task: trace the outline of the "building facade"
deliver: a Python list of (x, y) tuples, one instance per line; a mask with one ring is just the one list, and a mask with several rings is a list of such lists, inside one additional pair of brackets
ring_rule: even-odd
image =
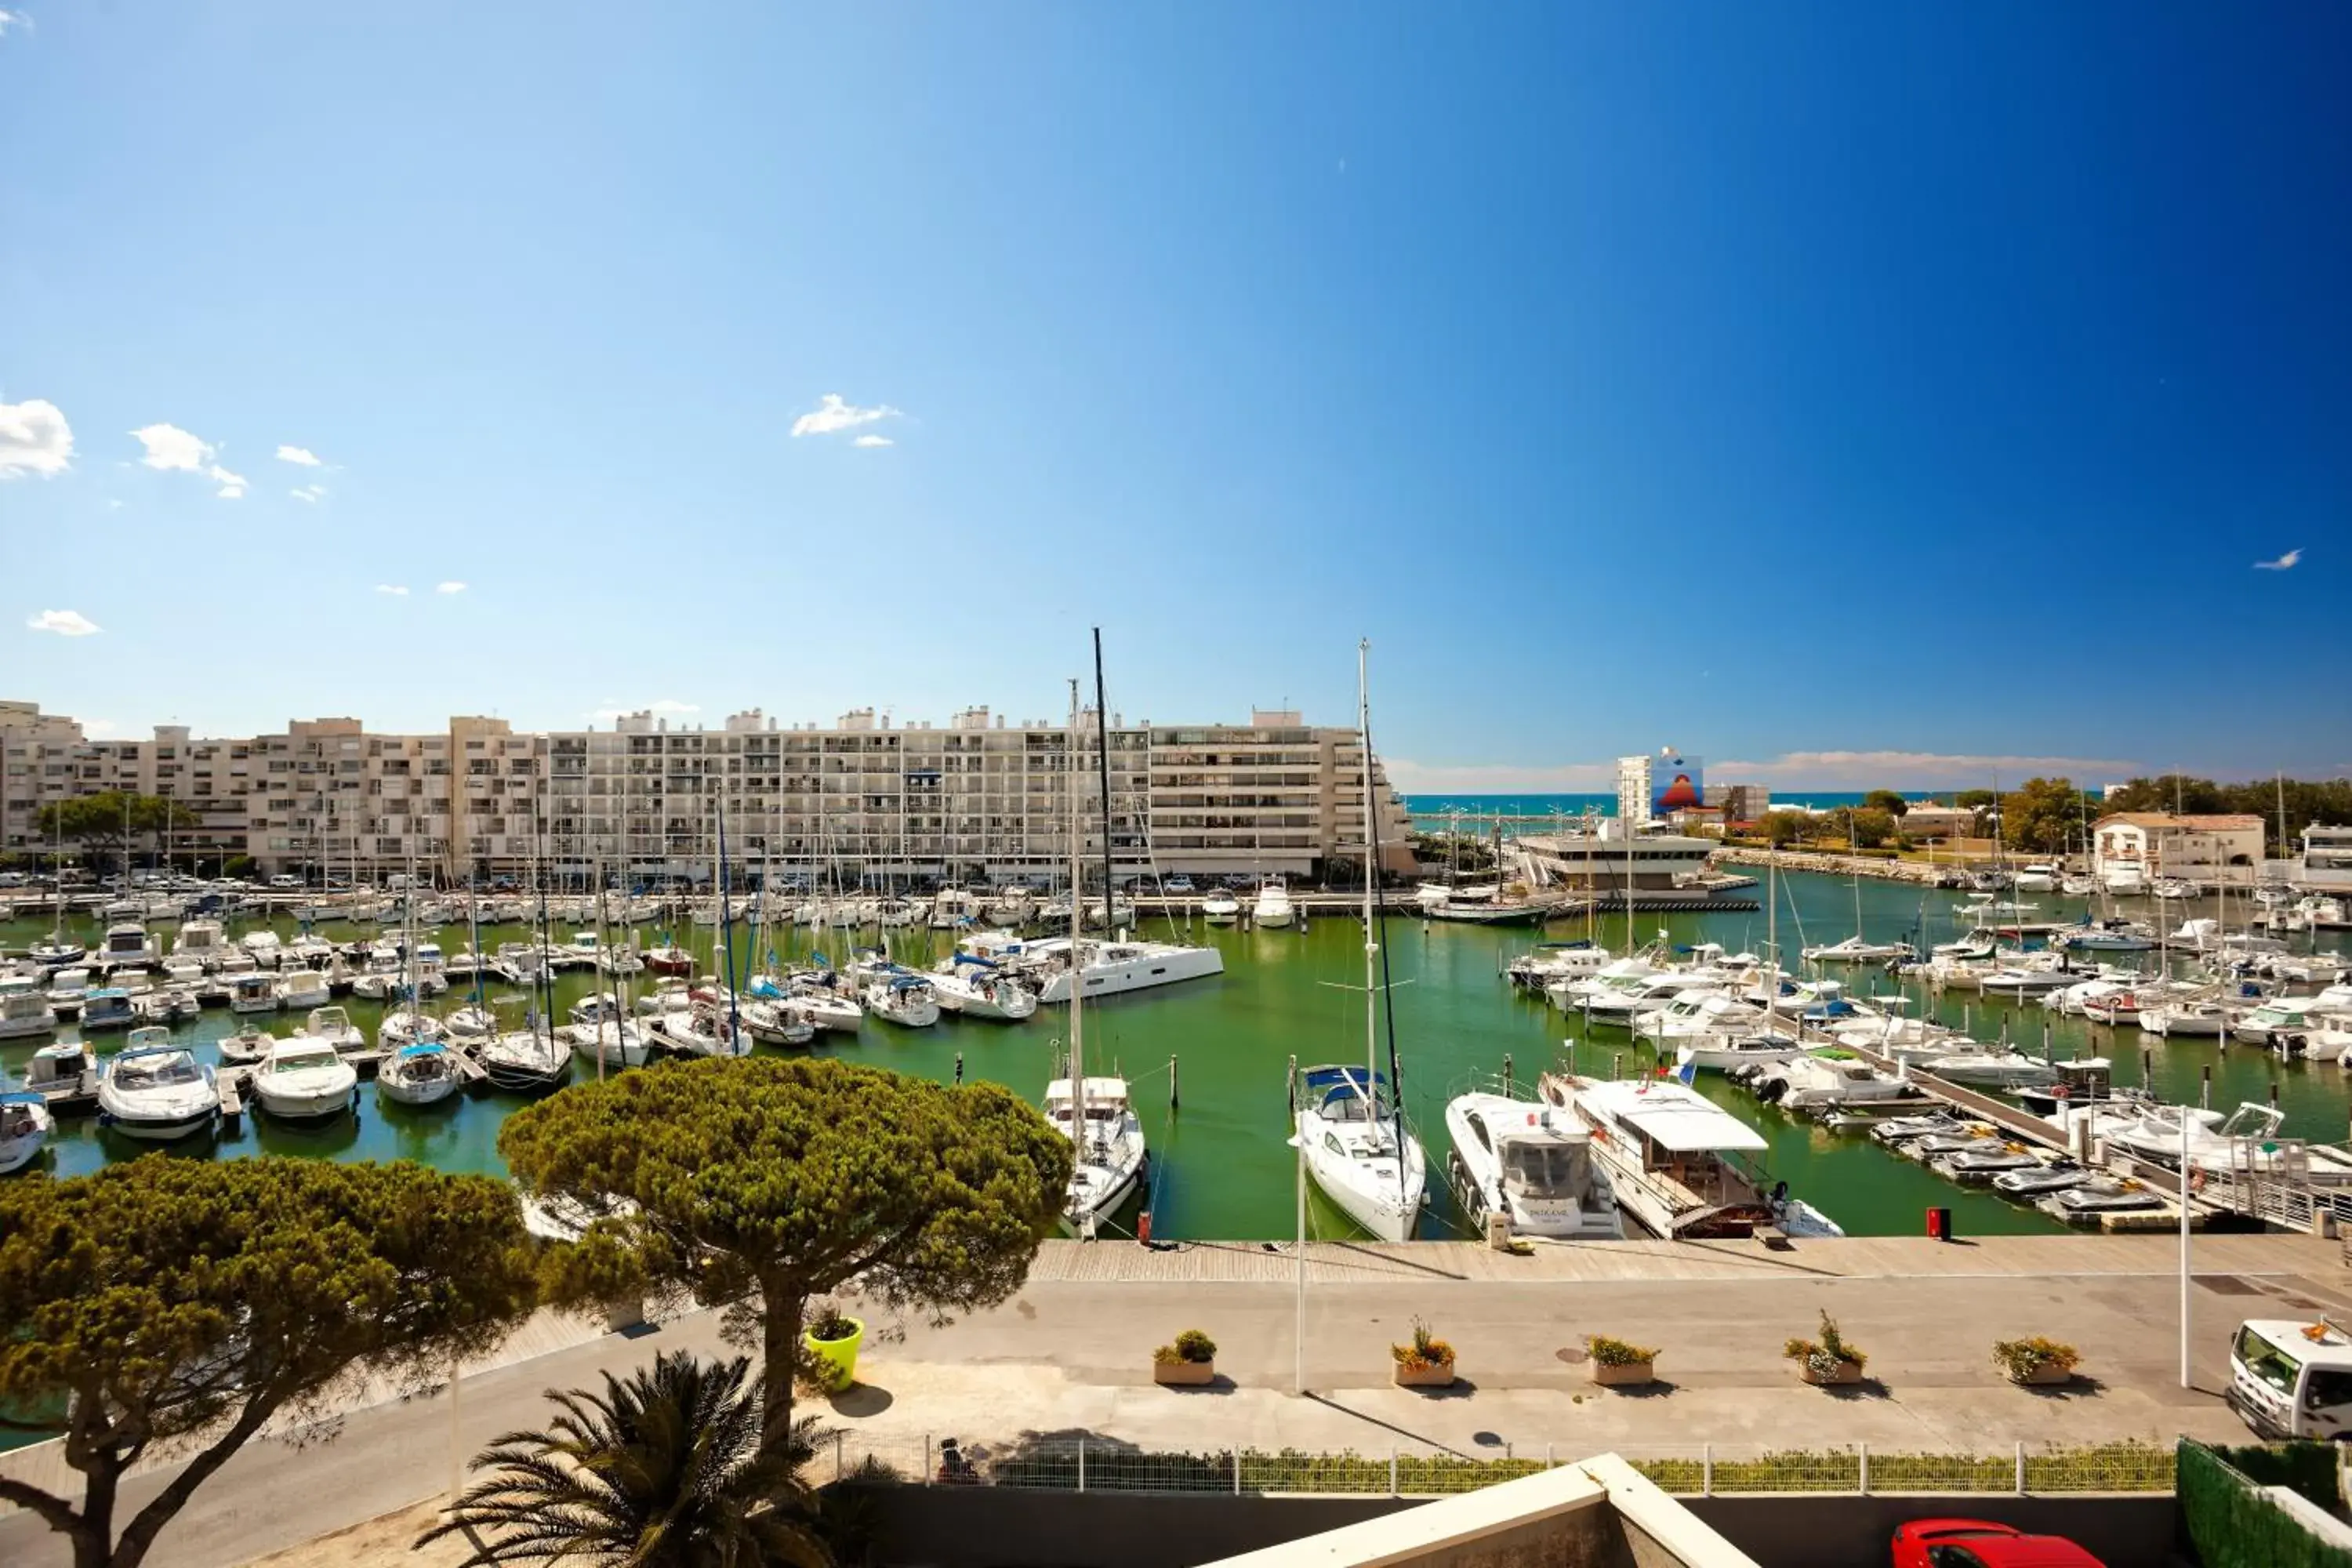
[(1651, 816), (1653, 770), (1651, 759), (1646, 753), (1617, 759), (1617, 816), (1622, 822), (1638, 826), (1648, 821)]
[(2168, 813), (2120, 813), (2098, 818), (2092, 826), (2095, 870), (2104, 878), (2111, 868), (2137, 868), (2147, 877), (2167, 876), (2210, 879), (2241, 879), (2252, 877), (2264, 858), (2263, 818), (2247, 814), (2176, 816)]
[[(994, 883), (1067, 879), (1075, 779), (1079, 822), (1076, 852), (1099, 867), (1107, 833), (1116, 876), (1355, 876), (1366, 851), (1364, 757), (1355, 731), (1306, 725), (1296, 711), (1258, 711), (1246, 725), (1134, 726), (1083, 713), (1076, 728), (966, 710), (945, 725), (894, 724), (867, 709), (843, 715), (834, 725), (781, 725), (756, 710), (730, 716), (720, 729), (675, 727), (647, 712), (625, 717), (611, 729), (518, 734), (500, 719), (455, 717), (445, 732), (383, 734), (350, 717), (291, 721), (284, 731), (236, 741), (193, 741), (184, 728), (159, 728), (150, 742), (89, 741), (73, 720), (0, 703), (0, 855), (43, 855), (37, 813), (49, 800), (118, 788), (181, 800), (203, 824), (172, 847), (206, 857), (251, 856), (258, 869), (367, 879), (406, 871), (452, 878), (523, 874), (541, 865), (564, 877), (709, 879), (717, 864), (722, 805), (729, 859), (738, 868), (816, 883), (880, 884), (934, 879)], [(1375, 760), (1372, 772), (1381, 864), (1401, 874), (1413, 868), (1405, 813)]]

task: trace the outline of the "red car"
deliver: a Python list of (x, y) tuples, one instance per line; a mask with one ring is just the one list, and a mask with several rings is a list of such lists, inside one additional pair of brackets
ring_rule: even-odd
[(2082, 1547), (2062, 1537), (2023, 1533), (2010, 1526), (1988, 1521), (1948, 1518), (1915, 1521), (1903, 1525), (1895, 1533), (1892, 1543), (1892, 1568), (2103, 1568), (2099, 1561)]

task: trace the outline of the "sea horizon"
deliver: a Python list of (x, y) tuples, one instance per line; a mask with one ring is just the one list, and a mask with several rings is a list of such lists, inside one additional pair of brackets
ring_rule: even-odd
[[(1615, 816), (1617, 802), (1613, 792), (1509, 792), (1477, 794), (1400, 794), (1409, 816), (1418, 820), (1439, 820), (1457, 812), (1465, 816), (1575, 816), (1593, 815)], [(1775, 789), (1771, 797), (1773, 806), (1827, 808), (1860, 805), (1871, 791)], [(1906, 800), (1916, 802), (1948, 798), (1954, 791), (1898, 791)]]

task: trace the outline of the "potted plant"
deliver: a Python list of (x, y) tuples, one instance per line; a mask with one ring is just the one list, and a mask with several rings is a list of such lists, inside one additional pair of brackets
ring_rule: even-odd
[(1654, 1382), (1654, 1362), (1658, 1351), (1604, 1335), (1591, 1335), (1587, 1340), (1590, 1382), (1605, 1386), (1641, 1386)]
[(2040, 1386), (2062, 1384), (2072, 1380), (2080, 1358), (2075, 1347), (2038, 1336), (1994, 1342), (1992, 1349), (1993, 1358), (2011, 1381), (2021, 1385)]
[(1801, 1381), (1816, 1385), (1847, 1385), (1860, 1383), (1867, 1359), (1866, 1353), (1844, 1342), (1834, 1321), (1824, 1310), (1820, 1314), (1820, 1341), (1791, 1337), (1784, 1345), (1784, 1357), (1797, 1363)]
[(850, 1386), (855, 1380), (856, 1364), (865, 1329), (861, 1321), (840, 1311), (833, 1303), (822, 1303), (807, 1321), (801, 1340), (811, 1363), (810, 1380), (827, 1392), (838, 1392)]
[(1171, 1343), (1157, 1347), (1153, 1353), (1153, 1374), (1155, 1383), (1162, 1385), (1192, 1386), (1207, 1385), (1214, 1380), (1215, 1342), (1200, 1330), (1185, 1330)]
[(1455, 1382), (1455, 1351), (1449, 1343), (1433, 1336), (1426, 1321), (1415, 1316), (1412, 1321), (1412, 1339), (1407, 1343), (1391, 1345), (1394, 1384), (1406, 1387), (1447, 1387)]

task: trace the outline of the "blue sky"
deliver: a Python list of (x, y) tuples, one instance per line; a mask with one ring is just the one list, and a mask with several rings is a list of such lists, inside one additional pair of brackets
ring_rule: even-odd
[(659, 701), (689, 723), (751, 704), (801, 721), (869, 703), (938, 721), (967, 703), (1048, 717), (1104, 625), (1114, 708), (1169, 722), (1286, 703), (1348, 722), (1357, 637), (1372, 637), (1376, 734), (1404, 782), (1433, 789), (1591, 787), (1606, 757), (1669, 743), (1709, 757), (1710, 774), (1819, 785), (1976, 784), (1993, 767), (2331, 773), (2352, 765), (2344, 641), (2352, 496), (2352, 12), (2340, 5), (1776, 6), (916, 6), (0, 4), (0, 690), (136, 733), (162, 721), (235, 734), (330, 712), (398, 730), (484, 710), (541, 728)]

